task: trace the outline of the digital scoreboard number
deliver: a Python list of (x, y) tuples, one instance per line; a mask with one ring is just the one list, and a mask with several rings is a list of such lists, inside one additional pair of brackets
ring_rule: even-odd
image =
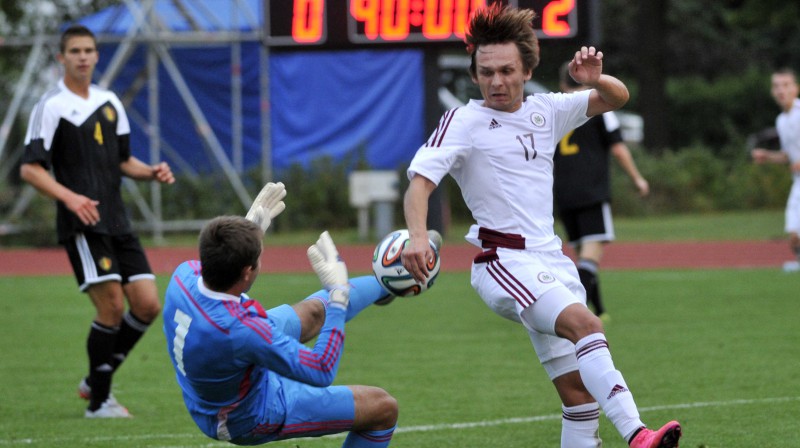
[[(314, 48), (331, 47), (343, 47), (367, 44), (402, 44), (449, 43), (463, 42), (466, 25), (471, 13), (477, 9), (499, 0), (265, 0), (266, 45), (288, 47), (305, 46)], [(508, 5), (534, 9), (538, 15), (533, 25), (540, 39), (575, 37), (578, 31), (578, 11), (577, 0), (507, 0)]]

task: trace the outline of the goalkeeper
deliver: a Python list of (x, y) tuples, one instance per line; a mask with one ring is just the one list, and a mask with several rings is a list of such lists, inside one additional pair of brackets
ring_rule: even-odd
[[(374, 302), (387, 297), (387, 293), (373, 277), (348, 278), (346, 267), (328, 233), (324, 231), (317, 242), (308, 249), (308, 257), (324, 288), (293, 306), (282, 305), (266, 310), (246, 294), (259, 274), (262, 238), (272, 219), (284, 210), (285, 187), (280, 183), (268, 183), (257, 197), (246, 218), (235, 216), (219, 216), (206, 224), (199, 236), (200, 260), (185, 261), (176, 269), (167, 288), (164, 309), (164, 328), (168, 349), (188, 411), (203, 433), (212, 438), (242, 445), (250, 445), (300, 437), (311, 437), (350, 431), (342, 446), (372, 448), (388, 446), (396, 425), (398, 410), (397, 401), (383, 389), (370, 386), (330, 386), (336, 375), (344, 344), (345, 322)], [(303, 344), (317, 337), (313, 348)]]

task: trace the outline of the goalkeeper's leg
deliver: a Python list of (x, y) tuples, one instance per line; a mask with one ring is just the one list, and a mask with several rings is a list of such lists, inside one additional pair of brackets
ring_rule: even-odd
[[(345, 321), (349, 321), (366, 308), (378, 301), (392, 295), (383, 288), (374, 276), (362, 276), (349, 279), (350, 291), (349, 302)], [(327, 305), (328, 297), (328, 293), (325, 289), (315, 292), (304, 300), (319, 300), (323, 302)]]
[[(300, 318), (299, 326), (303, 328), (299, 340), (304, 343), (309, 339), (315, 337), (321, 327), (324, 320), (324, 310), (328, 302), (328, 291), (323, 289), (309, 295), (306, 299), (292, 307)], [(373, 276), (362, 276), (349, 279), (350, 289), (346, 321), (350, 320), (363, 310), (374, 303), (390, 295)]]
[(385, 298), (391, 294), (383, 288), (374, 276), (363, 276), (350, 279), (350, 300), (345, 321), (349, 321), (364, 309), (373, 304), (377, 301)]

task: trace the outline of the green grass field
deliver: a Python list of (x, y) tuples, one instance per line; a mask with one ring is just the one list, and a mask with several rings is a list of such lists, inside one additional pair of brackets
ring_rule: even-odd
[[(602, 285), (613, 321), (606, 327), (615, 361), (634, 393), (644, 420), (655, 427), (674, 417), (683, 422), (685, 434), (681, 447), (800, 447), (800, 435), (796, 429), (800, 406), (797, 294), (800, 277), (773, 270), (700, 270), (690, 271), (605, 272)], [(389, 307), (367, 309), (347, 327), (347, 346), (337, 383), (381, 385), (399, 399), (402, 414), (392, 447), (559, 447), (560, 405), (521, 328), (490, 313), (470, 287), (467, 273), (444, 273), (434, 289), (417, 298), (397, 300)], [(86, 369), (85, 338), (93, 310), (68, 276), (0, 278), (0, 354), (0, 447), (143, 447), (190, 447), (225, 446), (202, 436), (185, 411), (166, 352), (160, 319), (139, 345), (116, 376), (114, 394), (136, 417), (127, 421), (91, 421), (83, 418), (84, 403), (76, 396), (76, 385)], [(300, 300), (319, 284), (312, 275), (264, 275), (251, 295), (262, 298), (270, 287), (267, 305)], [(276, 442), (270, 446), (293, 448), (339, 447), (341, 437)], [(609, 422), (603, 418), (600, 431), (606, 447), (626, 447)], [(166, 277), (159, 277), (159, 286), (166, 286)]]

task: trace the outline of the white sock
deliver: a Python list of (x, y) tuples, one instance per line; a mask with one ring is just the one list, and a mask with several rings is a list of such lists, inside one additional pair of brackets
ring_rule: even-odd
[(599, 404), (595, 402), (570, 407), (562, 406), (562, 425), (561, 448), (598, 448), (602, 446), (602, 441), (599, 436), (599, 419), (600, 413)]
[(605, 336), (601, 333), (596, 333), (585, 337), (576, 343), (576, 353), (580, 374), (586, 388), (597, 401), (607, 417), (615, 426), (620, 434), (625, 438), (644, 425), (640, 420), (638, 410), (632, 396), (621, 374), (614, 366)]

